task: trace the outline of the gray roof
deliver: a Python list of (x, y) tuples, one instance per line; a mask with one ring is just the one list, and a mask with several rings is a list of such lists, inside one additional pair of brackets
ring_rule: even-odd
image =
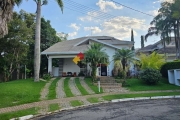
[(169, 54), (175, 54), (176, 53), (176, 49), (175, 46), (170, 46), (172, 47), (168, 47), (164, 48), (166, 49), (162, 48), (158, 50), (157, 49), (157, 53), (162, 54), (166, 53), (165, 52)]
[(83, 37), (70, 40), (59, 42), (50, 47), (41, 53), (44, 54), (51, 53), (51, 54), (55, 53), (53, 54), (60, 53), (76, 53), (83, 52), (87, 50), (88, 50), (88, 44), (81, 44), (77, 46), (75, 46), (75, 45), (80, 43), (87, 39), (87, 40), (90, 39), (95, 39), (101, 43), (103, 42), (104, 43), (112, 45), (125, 44), (127, 45), (130, 44), (132, 45), (134, 43), (130, 41), (122, 41), (117, 39), (113, 37), (105, 36), (89, 36), (87, 37)]
[[(137, 52), (145, 52), (157, 50), (160, 49), (156, 46), (163, 41), (161, 41), (161, 40), (151, 45), (149, 45), (145, 47), (138, 50)], [(173, 37), (171, 37), (171, 41), (174, 41), (176, 39)]]

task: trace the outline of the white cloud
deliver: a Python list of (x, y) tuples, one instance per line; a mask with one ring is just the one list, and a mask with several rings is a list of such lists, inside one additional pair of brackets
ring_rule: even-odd
[(158, 15), (158, 10), (152, 10), (154, 11), (150, 11), (148, 12), (154, 16)]
[(86, 16), (82, 17), (79, 17), (79, 20), (84, 21), (90, 21), (99, 22), (99, 20), (97, 20), (93, 19), (97, 17), (101, 14), (97, 11), (90, 11), (92, 12), (88, 12)]
[(84, 30), (87, 31), (92, 31), (92, 34), (96, 34), (102, 32), (100, 28), (96, 26), (94, 27), (84, 27)]
[(120, 6), (117, 5), (113, 2), (101, 0), (100, 0), (95, 4), (100, 7), (101, 10), (106, 11), (107, 8), (111, 8), (120, 10), (121, 9), (124, 7)]
[(171, 3), (175, 0), (158, 0), (153, 2), (155, 5), (156, 3), (169, 2)]
[(135, 30), (134, 31), (134, 36), (137, 36), (137, 32), (135, 31), (140, 30), (147, 30), (149, 26), (147, 25), (145, 25), (145, 20), (143, 20), (127, 17), (119, 16), (121, 17), (116, 17), (108, 21), (102, 23), (101, 25), (101, 29), (98, 27), (97, 26), (93, 27), (84, 27), (84, 30), (92, 30), (92, 34), (95, 35), (102, 35), (113, 36), (120, 39), (130, 38), (131, 34), (131, 29)]
[(77, 32), (80, 28), (79, 25), (78, 27), (76, 23), (71, 23), (70, 27), (76, 30)]
[(77, 35), (77, 32), (70, 32), (72, 33), (68, 33), (68, 37), (73, 38)]

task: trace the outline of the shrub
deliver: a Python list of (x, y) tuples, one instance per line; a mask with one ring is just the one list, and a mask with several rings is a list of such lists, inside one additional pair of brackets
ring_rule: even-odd
[(160, 70), (161, 73), (163, 77), (168, 78), (168, 70), (173, 69), (180, 69), (180, 61), (175, 61), (173, 62), (168, 62), (163, 65)]
[(140, 68), (141, 65), (141, 69), (151, 68), (156, 69), (160, 69), (163, 64), (165, 63), (165, 59), (164, 55), (161, 55), (155, 52), (151, 53), (153, 54), (148, 55), (141, 53), (141, 55), (139, 56), (141, 63), (138, 63), (136, 62)]
[(49, 74), (44, 74), (43, 77), (44, 80), (50, 80), (51, 79), (51, 75), (48, 73)]
[(141, 79), (147, 83), (148, 84), (152, 85), (158, 83), (159, 79), (160, 81), (161, 75), (160, 71), (152, 68), (148, 68), (144, 70), (140, 73), (140, 79)]

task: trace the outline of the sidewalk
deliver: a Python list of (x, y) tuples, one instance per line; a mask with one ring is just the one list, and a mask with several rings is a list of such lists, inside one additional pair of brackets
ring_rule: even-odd
[(45, 100), (37, 102), (25, 104), (9, 107), (4, 108), (0, 108), (0, 114), (3, 113), (12, 112), (26, 109), (34, 107), (41, 107), (47, 105), (45, 106), (56, 103), (60, 104), (69, 102), (73, 100), (79, 100), (86, 99), (92, 97), (96, 97), (100, 98), (100, 97), (108, 95), (123, 94), (131, 94), (146, 93), (150, 93), (165, 92), (180, 92), (180, 90), (159, 90), (161, 91), (157, 90), (159, 91), (147, 91), (131, 92), (120, 92), (122, 93), (113, 92), (107, 93), (97, 94), (82, 96), (70, 97), (66, 98), (62, 98), (50, 100)]

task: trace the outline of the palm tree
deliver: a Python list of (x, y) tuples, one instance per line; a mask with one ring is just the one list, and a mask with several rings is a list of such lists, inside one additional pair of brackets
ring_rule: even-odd
[(21, 0), (0, 0), (0, 15), (1, 13), (0, 18), (0, 38), (3, 37), (4, 37), (4, 35), (8, 34), (8, 31), (7, 22), (11, 20), (13, 12), (13, 8), (15, 4), (18, 5), (23, 1)]
[[(177, 7), (177, 2), (179, 2), (179, 0), (174, 0), (174, 3), (163, 2), (161, 5), (161, 7), (158, 12), (160, 13), (155, 17), (151, 23), (151, 25), (153, 25), (156, 27), (150, 27), (148, 33), (145, 37), (145, 39), (146, 41), (148, 37), (155, 34), (156, 35), (160, 35), (161, 37), (162, 43), (163, 41), (164, 48), (165, 50), (165, 40), (167, 43), (171, 40), (170, 38), (170, 34), (173, 33), (174, 33), (175, 37), (176, 53), (176, 57), (179, 58), (180, 58), (180, 47), (179, 30), (179, 20), (180, 16), (177, 16), (176, 12), (179, 8), (179, 3)], [(166, 56), (166, 51), (165, 54)], [(178, 54), (179, 52), (179, 56)]]
[[(48, 0), (33, 0), (36, 2), (37, 6), (36, 21), (36, 28), (35, 37), (35, 41), (34, 56), (34, 81), (37, 81), (35, 82), (39, 81), (40, 63), (40, 32), (41, 34), (40, 30), (41, 26), (40, 27), (41, 23), (41, 7), (42, 5), (46, 5), (48, 4)], [(54, 0), (57, 2), (61, 9), (62, 12), (63, 10), (63, 4), (62, 0)]]
[(113, 55), (114, 61), (116, 61), (120, 60), (122, 64), (123, 68), (124, 80), (125, 83), (126, 76), (125, 73), (126, 75), (125, 69), (129, 61), (130, 62), (134, 60), (134, 52), (128, 49), (121, 49), (116, 51), (114, 57)]
[(102, 44), (94, 43), (92, 45), (91, 43), (90, 49), (84, 53), (85, 57), (84, 59), (86, 63), (90, 63), (90, 66), (92, 70), (92, 80), (93, 84), (95, 79), (96, 79), (96, 72), (98, 64), (102, 63), (103, 64), (108, 64), (109, 60), (108, 58), (109, 58), (107, 54), (107, 53), (102, 50), (103, 49), (103, 45)]

